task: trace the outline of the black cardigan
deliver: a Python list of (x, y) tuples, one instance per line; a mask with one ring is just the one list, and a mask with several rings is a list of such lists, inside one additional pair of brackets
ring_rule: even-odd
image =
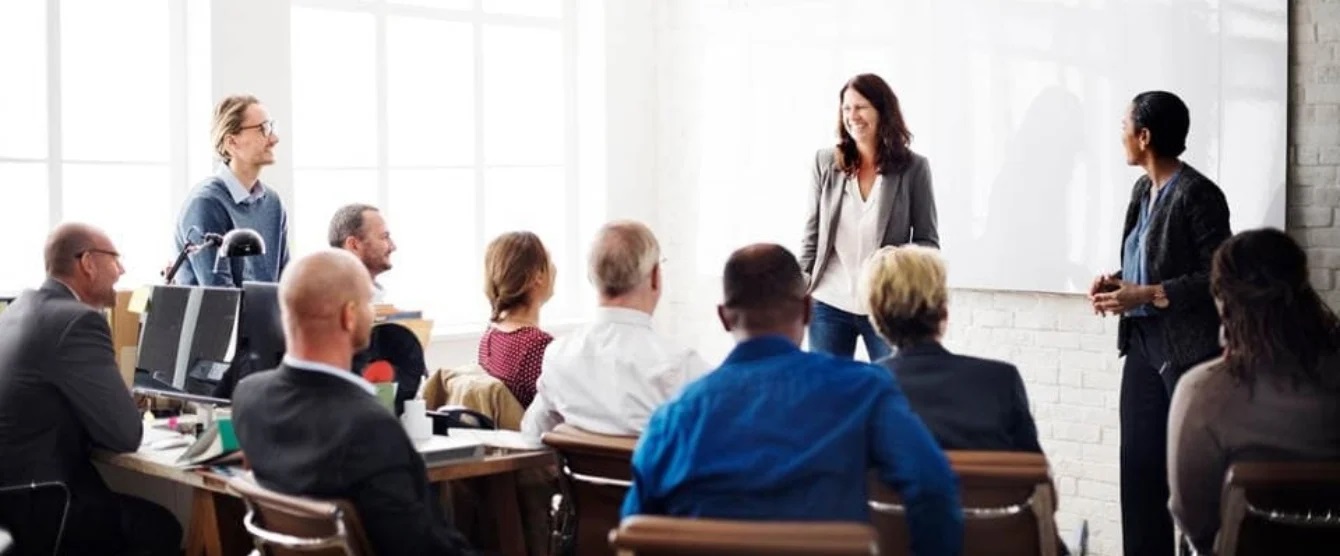
[[(1219, 319), (1209, 288), (1209, 276), (1213, 254), (1220, 244), (1231, 236), (1229, 211), (1224, 194), (1217, 185), (1189, 165), (1184, 164), (1179, 180), (1154, 209), (1146, 241), (1148, 281), (1152, 284), (1162, 284), (1169, 302), (1169, 308), (1157, 311), (1159, 327), (1164, 339), (1170, 366), (1179, 373), (1194, 364), (1217, 355), (1220, 351), (1218, 339)], [(1149, 196), (1151, 181), (1148, 176), (1141, 176), (1134, 185), (1122, 235), (1123, 242), (1137, 224), (1142, 199)], [(1130, 318), (1123, 316), (1119, 325), (1118, 347), (1122, 355), (1126, 354), (1131, 334)]]

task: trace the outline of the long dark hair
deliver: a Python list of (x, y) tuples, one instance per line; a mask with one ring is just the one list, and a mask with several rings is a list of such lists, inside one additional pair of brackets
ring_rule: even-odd
[(837, 136), (836, 161), (839, 169), (848, 174), (856, 173), (861, 162), (855, 139), (846, 132), (842, 111), (842, 99), (848, 89), (853, 89), (869, 101), (878, 114), (877, 134), (879, 138), (875, 164), (883, 172), (903, 169), (911, 159), (909, 146), (913, 136), (905, 124), (898, 98), (888, 84), (877, 75), (867, 73), (858, 75), (845, 82), (838, 95)]
[(1239, 233), (1222, 244), (1214, 255), (1211, 274), (1211, 292), (1220, 304), (1226, 346), (1223, 367), (1231, 376), (1247, 384), (1252, 384), (1259, 374), (1276, 374), (1291, 381), (1295, 387), (1304, 384), (1334, 387), (1338, 377), (1320, 365), (1323, 357), (1340, 352), (1340, 320), (1318, 295), (1309, 282), (1306, 254), (1292, 238), (1278, 229), (1264, 228)]

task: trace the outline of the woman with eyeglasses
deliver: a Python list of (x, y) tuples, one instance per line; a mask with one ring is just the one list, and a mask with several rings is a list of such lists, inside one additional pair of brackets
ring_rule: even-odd
[[(181, 210), (174, 234), (177, 251), (185, 250), (189, 244), (200, 246), (172, 278), (177, 284), (232, 287), (244, 281), (277, 282), (289, 259), (287, 215), (280, 197), (259, 179), (262, 168), (275, 162), (274, 148), (279, 141), (274, 121), (258, 99), (249, 95), (235, 95), (223, 99), (215, 109), (212, 130), (214, 151), (220, 162), (214, 173), (193, 188)], [(216, 263), (218, 246), (203, 244), (205, 234), (224, 234), (239, 227), (257, 231), (265, 241), (264, 255), (230, 259)]]
[[(1229, 466), (1238, 461), (1340, 460), (1340, 320), (1310, 285), (1306, 254), (1292, 238), (1275, 228), (1243, 232), (1226, 241), (1214, 255), (1210, 287), (1222, 321), (1223, 356), (1186, 372), (1174, 393), (1169, 419), (1168, 466), (1172, 515), (1200, 554), (1212, 554), (1219, 525), (1221, 489)], [(1316, 554), (1334, 551), (1333, 545), (1322, 551), (1307, 527), (1291, 528), (1287, 546), (1272, 545), (1267, 552), (1278, 554)]]

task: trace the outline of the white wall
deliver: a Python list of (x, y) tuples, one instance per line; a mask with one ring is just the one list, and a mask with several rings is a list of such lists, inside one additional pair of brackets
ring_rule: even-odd
[[(1015, 362), (1023, 374), (1043, 446), (1052, 464), (1060, 495), (1058, 520), (1063, 533), (1070, 534), (1083, 519), (1090, 523), (1090, 554), (1121, 555), (1119, 498), (1117, 402), (1121, 363), (1116, 354), (1116, 321), (1093, 316), (1084, 297), (1075, 295), (955, 290), (952, 294), (947, 346), (956, 351)], [(639, 129), (631, 126), (620, 136), (611, 122), (611, 136), (641, 140), (656, 153), (652, 166), (658, 181), (654, 197), (632, 200), (637, 206), (611, 206), (611, 213), (644, 214), (648, 203), (655, 205), (654, 225), (669, 259), (665, 269), (667, 293), (657, 318), (661, 331), (695, 347), (710, 361), (719, 361), (733, 344), (716, 322), (712, 305), (720, 296), (715, 269), (698, 268), (701, 229), (695, 219), (703, 200), (697, 162), (688, 155), (694, 135), (690, 117), (702, 109), (700, 98), (675, 93), (693, 88), (692, 74), (684, 72), (684, 61), (666, 53), (694, 46), (696, 39), (672, 3), (660, 3), (655, 8), (656, 105), (644, 109), (656, 112), (655, 140), (637, 137)], [(1340, 196), (1340, 122), (1336, 116), (1340, 97), (1340, 5), (1322, 0), (1290, 1), (1290, 85), (1288, 223), (1291, 233), (1307, 247), (1313, 266), (1313, 280), (1333, 305), (1340, 302), (1333, 275), (1340, 264), (1340, 233), (1336, 233)], [(737, 105), (750, 102), (737, 91), (721, 90), (720, 101)], [(752, 206), (734, 206), (734, 217), (747, 222)], [(1272, 125), (1259, 131), (1268, 136), (1279, 131)], [(1112, 136), (1112, 156), (1118, 156), (1119, 147)]]

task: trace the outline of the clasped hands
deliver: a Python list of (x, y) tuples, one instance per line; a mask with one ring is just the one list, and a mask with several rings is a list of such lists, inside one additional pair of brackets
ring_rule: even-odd
[(1152, 302), (1155, 297), (1155, 287), (1131, 283), (1109, 275), (1100, 275), (1094, 280), (1089, 292), (1089, 297), (1095, 314), (1106, 316), (1110, 314), (1119, 315), (1134, 308)]

